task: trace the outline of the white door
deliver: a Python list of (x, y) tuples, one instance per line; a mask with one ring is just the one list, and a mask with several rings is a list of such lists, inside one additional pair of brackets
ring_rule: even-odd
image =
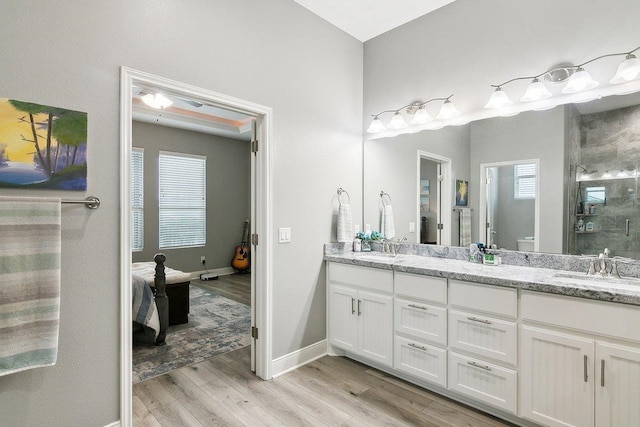
[(586, 338), (523, 326), (521, 332), (521, 370), (520, 399), (522, 416), (548, 426), (594, 427), (594, 341)]
[(330, 285), (329, 310), (329, 334), (331, 344), (344, 350), (353, 351), (357, 351), (358, 339), (358, 335), (357, 296), (357, 292), (351, 288), (335, 285)]
[(393, 365), (393, 297), (389, 295), (383, 295), (375, 293), (360, 291), (358, 294), (357, 307), (357, 313), (359, 320), (359, 354), (373, 360), (390, 367)]
[(596, 427), (632, 426), (640, 424), (640, 348), (632, 348), (596, 342)]

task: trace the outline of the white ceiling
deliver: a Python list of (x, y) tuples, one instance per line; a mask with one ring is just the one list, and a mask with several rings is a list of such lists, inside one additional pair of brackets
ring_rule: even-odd
[(293, 0), (317, 15), (361, 41), (364, 42), (368, 40), (455, 1), (454, 0), (317, 0)]

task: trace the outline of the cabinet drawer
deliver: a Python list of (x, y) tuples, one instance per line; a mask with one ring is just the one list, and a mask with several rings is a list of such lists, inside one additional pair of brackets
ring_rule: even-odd
[(392, 270), (387, 270), (371, 268), (338, 263), (328, 263), (328, 279), (332, 283), (355, 286), (371, 290), (381, 291), (387, 293), (393, 293), (393, 274)]
[(412, 340), (407, 338), (396, 335), (395, 340), (394, 368), (407, 373), (424, 380), (432, 382), (441, 386), (446, 387), (447, 358), (445, 349), (434, 347), (416, 340)]
[(599, 334), (636, 341), (640, 341), (640, 307), (636, 306), (547, 294), (535, 292), (523, 291), (521, 295), (522, 320), (529, 320), (580, 330), (591, 333)]
[(516, 371), (509, 369), (480, 360), (461, 355), (453, 352), (449, 352), (448, 375), (448, 387), (452, 390), (512, 413), (516, 413), (517, 391), (517, 376)]
[(517, 323), (465, 312), (449, 310), (449, 345), (453, 348), (474, 353), (482, 357), (489, 357), (495, 360), (515, 365), (517, 360)]
[(447, 300), (447, 279), (435, 277), (419, 275), (407, 273), (396, 272), (394, 282), (396, 295), (407, 297), (413, 299), (419, 299), (439, 303), (446, 304)]
[(449, 280), (449, 300), (450, 304), (473, 309), (485, 312), (517, 318), (517, 290), (509, 288), (476, 284), (475, 283)]
[(396, 332), (406, 334), (418, 339), (424, 340), (439, 345), (446, 346), (447, 314), (445, 308), (403, 299), (395, 297), (394, 323)]

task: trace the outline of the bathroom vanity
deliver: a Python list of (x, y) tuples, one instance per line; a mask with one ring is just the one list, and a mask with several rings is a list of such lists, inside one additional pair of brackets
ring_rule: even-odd
[[(377, 252), (359, 253), (324, 250), (327, 267), (327, 329), (329, 354), (347, 356), (420, 386), (520, 425), (600, 427), (640, 425), (640, 280), (590, 276), (566, 265), (582, 261), (569, 258), (546, 260), (555, 269), (518, 265), (487, 266), (466, 261), (463, 248), (446, 256), (426, 256), (406, 253), (393, 256)], [(536, 257), (553, 255), (518, 254), (519, 259), (535, 265)], [(408, 245), (414, 248), (425, 245)]]

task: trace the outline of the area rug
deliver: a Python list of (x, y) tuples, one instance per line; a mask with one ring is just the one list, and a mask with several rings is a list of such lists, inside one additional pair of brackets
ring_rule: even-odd
[(132, 378), (134, 384), (166, 373), (179, 368), (203, 361), (216, 355), (232, 351), (250, 344), (250, 331), (251, 321), (250, 306), (245, 305), (194, 286), (190, 284), (190, 307), (189, 320), (188, 324), (169, 326), (165, 346), (156, 346), (151, 342), (138, 339), (134, 340), (133, 349), (133, 373)]

